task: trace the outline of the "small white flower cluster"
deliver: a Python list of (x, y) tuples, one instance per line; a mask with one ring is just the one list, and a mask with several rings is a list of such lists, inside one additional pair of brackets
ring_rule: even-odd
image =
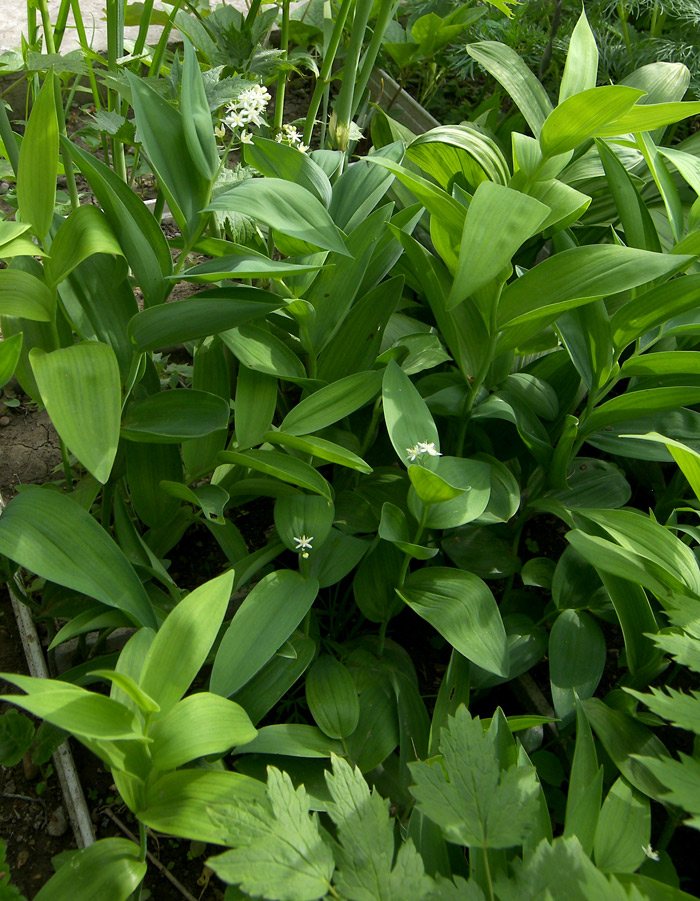
[(436, 450), (435, 442), (418, 442), (414, 447), (406, 449), (409, 462), (414, 462), (421, 459), (424, 455), (435, 457), (443, 456), (442, 454)]
[(249, 129), (264, 124), (264, 114), (271, 97), (267, 88), (258, 84), (253, 84), (240, 93), (237, 99), (226, 107), (225, 114), (216, 130), (217, 137), (224, 138), (226, 126), (234, 133), (240, 128), (238, 139), (243, 143), (252, 143), (253, 137)]
[(312, 549), (313, 536), (303, 535), (299, 537), (293, 537), (293, 541), (296, 542), (295, 550), (301, 552), (301, 556), (305, 559), (309, 557), (308, 551)]
[(302, 137), (295, 126), (287, 124), (282, 126), (282, 131), (278, 132), (275, 138), (276, 142), (283, 143), (296, 149), (303, 153), (307, 153), (310, 147), (302, 142)]

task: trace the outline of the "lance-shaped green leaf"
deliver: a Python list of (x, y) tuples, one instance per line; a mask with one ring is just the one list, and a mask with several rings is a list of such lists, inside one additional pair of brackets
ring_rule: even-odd
[(286, 235), (312, 244), (320, 248), (348, 255), (343, 234), (333, 222), (325, 208), (318, 199), (303, 186), (278, 178), (247, 179), (238, 183), (230, 190), (221, 194), (207, 207), (207, 211), (233, 211), (247, 215)]
[(320, 728), (327, 736), (337, 739), (346, 739), (353, 733), (359, 721), (360, 707), (357, 693), (352, 677), (346, 667), (334, 657), (322, 654), (307, 673), (305, 684), (306, 697), (310, 712)]
[(556, 254), (532, 269), (506, 287), (500, 301), (498, 322), (499, 328), (518, 326), (536, 322), (543, 324), (554, 319), (560, 312), (583, 304), (591, 300), (604, 297), (642, 285), (659, 278), (667, 277), (690, 262), (692, 257), (678, 258), (678, 262), (670, 255), (612, 245), (579, 246)]
[(494, 40), (467, 45), (467, 52), (503, 86), (523, 115), (535, 136), (538, 137), (545, 121), (552, 110), (552, 104), (543, 86), (528, 68), (520, 56), (511, 48)]
[(576, 94), (596, 86), (599, 55), (595, 39), (585, 14), (585, 9), (583, 9), (572, 33), (567, 54), (565, 67), (560, 86), (559, 97), (559, 103)]
[(406, 149), (406, 156), (437, 181), (446, 191), (450, 191), (455, 176), (462, 175), (468, 185), (475, 187), (485, 181), (501, 185), (507, 184), (511, 177), (508, 165), (496, 141), (487, 134), (471, 123), (466, 122), (459, 125), (444, 125), (431, 129), (413, 140)]
[(371, 472), (372, 468), (361, 458), (344, 447), (328, 440), (314, 436), (300, 436), (290, 435), (281, 431), (268, 431), (262, 436), (262, 440), (274, 445), (278, 445), (291, 448), (316, 457), (322, 460), (346, 467), (366, 474)]
[(291, 723), (287, 724), (278, 724), (262, 727), (255, 738), (247, 744), (237, 748), (235, 754), (260, 754), (290, 757), (313, 758), (327, 758), (334, 754), (343, 754), (343, 747), (340, 742), (330, 738), (315, 726), (303, 724)]
[(552, 697), (556, 714), (563, 722), (573, 718), (576, 698), (585, 699), (593, 695), (602, 675), (606, 660), (606, 645), (602, 631), (593, 618), (584, 611), (565, 610), (558, 616), (550, 633), (549, 646), (549, 662)]
[(230, 570), (198, 587), (171, 611), (150, 645), (139, 678), (140, 687), (157, 701), (163, 715), (174, 707), (187, 690), (202, 666), (212, 646), (224, 617), (231, 594), (234, 574)]
[(641, 416), (689, 406), (700, 402), (700, 387), (689, 385), (681, 387), (671, 387), (653, 388), (637, 391), (628, 392), (602, 404), (597, 408), (581, 423), (579, 434), (583, 437), (613, 424)]
[[(528, 195), (488, 181), (480, 184), (474, 194), (468, 210), (461, 241), (458, 266), (447, 304), (449, 310), (496, 278), (506, 266), (510, 266), (511, 258), (524, 242), (538, 231), (551, 212), (548, 207)], [(487, 323), (489, 311), (485, 311)]]
[(239, 745), (243, 745), (253, 740), (257, 733), (242, 707), (218, 695), (205, 692), (199, 692), (182, 699), (166, 715), (155, 718), (148, 735), (152, 740), (151, 750), (155, 767), (159, 770), (174, 769), (190, 761), (213, 754), (222, 754)]
[(610, 189), (625, 235), (625, 242), (627, 246), (660, 252), (661, 247), (657, 231), (648, 209), (641, 197), (631, 177), (612, 149), (603, 140), (596, 143)]
[(0, 520), (0, 552), (41, 577), (73, 589), (126, 612), (135, 623), (156, 628), (157, 622), (152, 606), (139, 579), (123, 553), (89, 513), (68, 496), (52, 491), (30, 486), (8, 504)]
[(321, 495), (330, 501), (332, 492), (329, 484), (323, 476), (309, 464), (291, 455), (276, 451), (260, 450), (248, 450), (244, 452), (225, 451), (218, 453), (219, 460), (223, 463), (231, 463), (250, 468), (299, 487)]
[(404, 513), (400, 508), (389, 502), (385, 502), (382, 507), (381, 519), (378, 531), (379, 537), (394, 544), (398, 549), (416, 559), (426, 560), (435, 556), (440, 549), (421, 546), (410, 541), (408, 524)]
[(211, 484), (190, 488), (182, 483), (165, 480), (161, 480), (159, 484), (161, 489), (170, 496), (175, 497), (190, 503), (201, 510), (209, 521), (217, 523), (225, 523), (224, 509), (229, 500), (229, 493), (221, 486)]
[(192, 233), (200, 219), (201, 211), (209, 196), (210, 182), (202, 176), (190, 154), (186, 137), (183, 116), (146, 82), (127, 71), (138, 133), (144, 148), (173, 214), (184, 233)]
[(644, 132), (669, 125), (700, 113), (700, 101), (693, 102), (673, 102), (653, 104), (638, 103), (618, 118), (609, 122), (595, 134), (601, 137), (614, 137), (622, 134)]
[(128, 740), (145, 741), (140, 725), (133, 712), (119, 702), (67, 682), (3, 673), (2, 678), (25, 691), (26, 695), (5, 695), (0, 699), (14, 703), (33, 714), (80, 737), (101, 740)]
[(326, 209), (331, 205), (331, 185), (328, 177), (321, 167), (309, 156), (288, 145), (256, 135), (255, 141), (245, 147), (245, 161), (267, 178), (279, 178), (300, 185), (315, 196)]
[(509, 666), (506, 633), (497, 604), (488, 586), (477, 576), (465, 571), (441, 567), (432, 567), (411, 573), (396, 593), (417, 613), (434, 627), (461, 654), (489, 672), (503, 676), (507, 676)]
[(29, 359), (42, 399), (59, 435), (87, 470), (101, 483), (106, 483), (110, 475), (119, 440), (121, 397), (119, 367), (113, 350), (108, 345), (99, 343), (80, 343), (47, 354), (37, 348), (30, 350)]
[[(391, 442), (400, 460), (405, 463), (425, 454), (429, 456), (439, 455), (439, 435), (431, 413), (417, 389), (393, 359), (385, 369), (382, 385), (382, 401), (385, 421)], [(423, 452), (423, 445), (430, 449)]]
[(50, 322), (52, 318), (52, 311), (54, 302), (52, 293), (43, 281), (30, 273), (19, 269), (1, 269), (0, 274), (0, 315), (7, 315), (19, 318), (42, 322)]
[(287, 415), (280, 425), (280, 430), (293, 435), (306, 435), (320, 430), (344, 418), (363, 406), (375, 397), (379, 391), (382, 383), (382, 373), (377, 371), (355, 373), (320, 389), (298, 403)]
[(618, 778), (612, 786), (606, 798), (601, 811), (596, 832), (594, 849), (596, 865), (605, 872), (634, 872), (645, 860), (645, 849), (650, 846), (651, 832), (651, 816), (649, 799), (622, 778)]
[(306, 579), (291, 570), (279, 570), (264, 577), (247, 596), (235, 615), (221, 642), (212, 670), (210, 688), (215, 693), (228, 698), (236, 692), (264, 666), (294, 631), (310, 608), (318, 593), (318, 582), (314, 579)]
[(136, 282), (143, 291), (147, 306), (162, 303), (171, 287), (165, 279), (172, 272), (173, 264), (167, 240), (155, 218), (135, 192), (108, 166), (90, 154), (64, 139), (63, 146), (88, 181), (133, 271)]
[[(349, 233), (367, 217), (386, 193), (394, 180), (394, 176), (371, 165), (366, 161), (358, 160), (344, 171), (334, 184), (329, 209), (330, 214), (338, 227)], [(388, 157), (399, 164), (404, 154), (404, 142), (396, 141), (376, 151), (379, 155)]]
[(692, 448), (683, 443), (651, 431), (648, 435), (634, 436), (639, 439), (664, 444), (682, 471), (692, 489), (700, 500), (700, 454)]
[(601, 135), (610, 122), (620, 120), (635, 104), (643, 95), (642, 91), (622, 85), (604, 85), (579, 92), (558, 105), (547, 118), (539, 136), (542, 152), (545, 157), (551, 157), (574, 149), (589, 138)]
[(121, 435), (131, 441), (161, 443), (178, 443), (185, 440), (201, 437), (227, 427), (229, 416), (229, 405), (226, 400), (211, 393), (192, 389), (162, 391), (131, 403), (122, 422)]
[(46, 77), (30, 114), (20, 149), (17, 176), (17, 200), (22, 221), (29, 224), (34, 234), (43, 241), (48, 234), (53, 219), (56, 191), (56, 181), (58, 170), (58, 123), (55, 102), (54, 74), (51, 70)]
[[(175, 280), (185, 280), (195, 282), (216, 282), (226, 279), (260, 278), (264, 279), (283, 278), (317, 271), (323, 268), (323, 263), (307, 264), (299, 264), (286, 260), (272, 260), (262, 254), (249, 252), (245, 253), (218, 257), (195, 266), (171, 278)], [(298, 151), (293, 151), (298, 155)]]
[(278, 393), (278, 382), (276, 377), (250, 368), (239, 362), (236, 384), (234, 410), (234, 420), (236, 440), (239, 449), (246, 449), (261, 443), (267, 431), (271, 427), (276, 408)]
[(104, 214), (96, 207), (90, 204), (86, 204), (73, 211), (63, 222), (56, 233), (51, 245), (51, 254), (44, 264), (48, 283), (55, 286), (65, 278), (84, 260), (97, 253), (124, 255), (121, 247)]
[(214, 335), (239, 326), (254, 319), (260, 318), (284, 305), (284, 301), (261, 289), (245, 287), (231, 287), (201, 292), (196, 299), (181, 301), (141, 311), (129, 322), (129, 335), (139, 351), (151, 351), (174, 344)]
[(422, 503), (428, 505), (444, 503), (458, 497), (466, 491), (466, 487), (453, 485), (437, 474), (419, 465), (409, 464), (408, 473), (411, 483)]
[(23, 335), (21, 332), (4, 339), (0, 344), (0, 390), (9, 382), (13, 375), (22, 350), (23, 339)]
[(224, 344), (245, 367), (274, 377), (293, 380), (306, 378), (306, 371), (298, 356), (279, 338), (263, 327), (249, 325), (221, 332), (221, 339)]
[(35, 897), (39, 901), (69, 901), (78, 897), (108, 897), (113, 901), (126, 901), (139, 886), (146, 874), (147, 862), (141, 859), (138, 845), (129, 840), (121, 838), (105, 838), (75, 853), (71, 857), (44, 886)]
[(596, 750), (591, 728), (580, 701), (576, 698), (576, 742), (571, 770), (567, 800), (564, 833), (566, 837), (575, 835), (588, 855), (592, 852), (601, 803), (602, 795), (603, 769), (598, 764)]
[[(441, 485), (433, 480), (432, 489), (435, 497), (444, 496), (440, 503), (431, 503), (427, 511), (413, 486), (408, 495), (409, 509), (416, 519), (423, 522), (429, 528), (445, 529), (458, 527), (474, 520), (483, 514), (489, 501), (491, 486), (490, 468), (487, 463), (470, 458), (442, 457), (437, 461), (435, 472), (443, 484)], [(450, 499), (445, 498), (445, 486), (464, 489)], [(425, 491), (431, 490), (427, 479), (423, 477)]]
[(220, 163), (211, 114), (207, 100), (202, 74), (195, 51), (189, 40), (184, 38), (184, 61), (182, 70), (181, 108), (184, 138), (192, 160), (202, 178), (210, 182), (214, 179), (218, 171)]

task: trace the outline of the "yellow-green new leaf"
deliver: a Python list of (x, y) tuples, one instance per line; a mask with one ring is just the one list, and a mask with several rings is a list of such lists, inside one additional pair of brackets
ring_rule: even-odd
[(126, 901), (144, 879), (148, 864), (141, 860), (139, 846), (133, 842), (122, 838), (106, 838), (77, 852), (56, 873), (44, 886), (35, 897), (37, 901), (73, 901), (77, 898), (108, 898), (112, 901)]
[(51, 244), (51, 254), (45, 263), (45, 272), (50, 285), (56, 285), (70, 274), (74, 268), (90, 256), (99, 253), (123, 255), (123, 251), (104, 214), (95, 206), (86, 204), (73, 211), (60, 226)]
[[(0, 390), (9, 382), (13, 375), (22, 350), (23, 339), (23, 335), (21, 332), (4, 339), (0, 344)], [(369, 468), (365, 471), (372, 471)]]
[(55, 101), (54, 76), (52, 69), (47, 75), (31, 112), (20, 149), (17, 176), (17, 197), (20, 215), (23, 222), (30, 224), (33, 233), (42, 241), (47, 237), (53, 219), (58, 168), (58, 124)]
[(581, 15), (578, 20), (571, 37), (567, 54), (565, 67), (560, 86), (559, 103), (578, 93), (595, 87), (596, 83), (599, 55), (595, 39), (585, 14), (585, 9), (582, 9)]
[(674, 102), (654, 104), (645, 104), (639, 103), (615, 120), (609, 122), (595, 134), (600, 137), (612, 137), (624, 134), (649, 131), (672, 124), (700, 113), (700, 101), (692, 102)]
[(116, 454), (119, 439), (121, 400), (119, 367), (113, 349), (107, 345), (95, 342), (76, 344), (47, 354), (37, 348), (30, 350), (29, 359), (42, 399), (58, 433), (77, 458), (94, 477), (103, 484), (108, 480)]
[(211, 114), (208, 105), (201, 70), (198, 63), (195, 50), (189, 40), (185, 36), (184, 43), (184, 62), (182, 72), (182, 83), (181, 104), (184, 138), (192, 159), (200, 175), (207, 181), (213, 181), (219, 169), (219, 159)]

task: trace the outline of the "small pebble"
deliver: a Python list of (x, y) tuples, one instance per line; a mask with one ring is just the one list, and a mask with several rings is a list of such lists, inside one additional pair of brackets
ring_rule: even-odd
[(3, 194), (7, 193), (9, 189), (9, 183), (6, 181), (2, 180), (1, 182), (0, 180), (0, 195)]
[(5, 415), (5, 416), (0, 417), (0, 427), (5, 427), (9, 425), (11, 421), (10, 417)]
[(55, 837), (63, 835), (67, 830), (68, 826), (65, 814), (62, 807), (60, 805), (50, 814), (47, 830), (48, 834)]

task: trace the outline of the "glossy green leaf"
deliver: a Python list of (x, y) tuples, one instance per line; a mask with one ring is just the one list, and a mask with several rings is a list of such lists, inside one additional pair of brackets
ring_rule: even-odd
[(219, 485), (212, 484), (199, 486), (191, 488), (180, 482), (161, 480), (160, 487), (166, 494), (190, 503), (201, 510), (209, 521), (222, 524), (225, 522), (224, 509), (229, 500), (229, 493)]
[(227, 427), (229, 416), (229, 404), (224, 399), (210, 393), (191, 389), (162, 391), (131, 403), (122, 421), (121, 435), (131, 441), (162, 443), (178, 443), (185, 440), (201, 437)]
[(386, 501), (382, 507), (381, 519), (378, 532), (379, 537), (394, 544), (398, 549), (416, 559), (427, 560), (435, 556), (438, 552), (438, 548), (424, 547), (410, 541), (408, 524), (404, 513), (400, 508)]
[(392, 544), (381, 543), (363, 559), (358, 568), (353, 581), (353, 593), (355, 602), (362, 613), (370, 622), (381, 623), (388, 620), (398, 612), (401, 606), (394, 590), (399, 581), (401, 569), (405, 556), (399, 549)]
[(159, 485), (162, 480), (181, 482), (184, 478), (179, 447), (175, 444), (162, 444), (129, 441), (125, 443), (126, 468), (131, 502), (139, 519), (149, 527), (154, 528), (166, 525), (175, 515), (180, 505), (178, 499), (165, 493)]
[(315, 758), (328, 758), (333, 754), (343, 755), (343, 748), (341, 743), (330, 738), (315, 726), (292, 723), (263, 726), (252, 741), (236, 749), (236, 754), (253, 754), (278, 755), (290, 757)]
[(675, 279), (633, 298), (618, 309), (611, 318), (612, 337), (616, 348), (621, 349), (642, 335), (672, 318), (697, 307), (697, 293), (700, 287), (700, 275), (688, 275), (680, 279)]
[(441, 529), (455, 528), (477, 519), (483, 514), (487, 506), (490, 494), (490, 470), (488, 464), (474, 459), (453, 457), (440, 457), (435, 472), (447, 484), (464, 489), (457, 497), (431, 506), (424, 512), (422, 503), (413, 488), (408, 494), (409, 509), (419, 522), (425, 517), (424, 522), (427, 527)]
[(173, 708), (185, 693), (202, 666), (210, 650), (224, 617), (231, 594), (234, 574), (229, 571), (201, 585), (180, 602), (170, 613), (153, 640), (146, 655), (139, 681), (140, 687), (158, 702), (163, 715)]
[(296, 264), (290, 261), (272, 260), (262, 254), (247, 252), (247, 253), (218, 257), (187, 269), (178, 276), (170, 277), (174, 280), (184, 280), (203, 283), (216, 282), (226, 279), (250, 279), (254, 278), (267, 279), (279, 279), (302, 274), (315, 272), (324, 267), (322, 263), (310, 265)]
[(331, 487), (324, 477), (313, 467), (304, 461), (285, 453), (273, 450), (249, 450), (242, 452), (224, 451), (219, 454), (219, 458), (222, 463), (231, 463), (250, 468), (296, 486), (313, 492), (331, 500)]
[(312, 545), (309, 549), (309, 556), (319, 549), (330, 533), (334, 517), (334, 505), (320, 495), (307, 495), (296, 493), (276, 499), (274, 514), (275, 526), (280, 539), (290, 550), (299, 551), (299, 536), (307, 536)]
[[(400, 460), (406, 464), (413, 457), (423, 456), (420, 451), (421, 444), (429, 446), (433, 452), (439, 453), (439, 435), (431, 414), (425, 402), (408, 377), (392, 359), (384, 372), (382, 387), (382, 399), (385, 423), (394, 449)], [(431, 455), (427, 450), (425, 454)], [(411, 452), (417, 449), (417, 453)]]
[[(589, 138), (602, 135), (609, 123), (620, 121), (643, 95), (641, 91), (630, 87), (619, 85), (604, 85), (597, 87), (593, 87), (575, 94), (559, 104), (549, 115), (543, 126), (539, 137), (543, 155), (548, 158), (574, 149)], [(617, 134), (632, 130), (624, 128), (612, 133)]]
[(581, 424), (580, 433), (582, 437), (611, 425), (636, 417), (692, 405), (700, 402), (700, 387), (690, 386), (654, 388), (626, 393), (602, 404)]
[(497, 80), (506, 90), (523, 115), (535, 136), (539, 136), (545, 121), (552, 110), (552, 105), (544, 88), (540, 82), (527, 67), (519, 55), (512, 49), (504, 44), (493, 41), (487, 41), (467, 45), (467, 52)]
[(314, 579), (306, 579), (291, 570), (279, 570), (264, 577), (247, 596), (235, 615), (221, 642), (212, 668), (211, 691), (228, 698), (235, 693), (263, 667), (290, 636), (311, 607), (318, 591), (318, 582)]
[(233, 188), (220, 195), (207, 207), (207, 211), (234, 211), (251, 217), (288, 236), (344, 255), (348, 254), (343, 234), (333, 222), (325, 208), (314, 194), (301, 185), (278, 178), (246, 179), (237, 183)]
[[(229, 366), (226, 350), (220, 341), (214, 339), (210, 342), (202, 342), (195, 348), (192, 375), (192, 388), (215, 394), (228, 402), (231, 397), (231, 386)], [(224, 428), (205, 437), (184, 442), (182, 446), (182, 458), (190, 478), (195, 478), (214, 469), (217, 462), (217, 453), (226, 447), (228, 439), (228, 429)]]
[(347, 739), (354, 731), (358, 724), (360, 712), (360, 705), (353, 680), (345, 666), (333, 656), (323, 655), (316, 660), (307, 674), (305, 684), (306, 698), (311, 714), (319, 727), (328, 737), (336, 739)]
[(288, 379), (305, 379), (306, 371), (298, 356), (279, 338), (263, 327), (252, 325), (245, 325), (221, 333), (221, 340), (240, 362), (250, 369), (279, 378)]
[(143, 734), (138, 721), (131, 710), (116, 701), (67, 682), (4, 673), (2, 678), (25, 691), (26, 695), (4, 695), (1, 700), (9, 700), (33, 714), (80, 737), (104, 740), (130, 740), (143, 741)]
[(560, 103), (573, 95), (592, 88), (596, 85), (599, 56), (595, 38), (587, 19), (584, 7), (571, 36), (565, 66), (560, 85), (559, 96)]
[(257, 733), (244, 710), (237, 704), (218, 695), (200, 691), (181, 700), (165, 715), (157, 716), (148, 732), (153, 743), (151, 747), (155, 768), (162, 771), (177, 768), (190, 761), (212, 754), (222, 754), (239, 745), (243, 745), (254, 739)]
[(612, 786), (603, 804), (596, 832), (594, 849), (596, 865), (605, 872), (634, 872), (645, 859), (645, 849), (650, 846), (651, 832), (651, 816), (649, 799), (622, 778), (618, 778)]
[(349, 756), (363, 773), (368, 772), (383, 763), (399, 743), (399, 734), (397, 720), (397, 710), (395, 698), (390, 697), (378, 677), (370, 676), (370, 680), (359, 696), (360, 714), (357, 726), (352, 735), (346, 742)]
[(219, 169), (219, 157), (210, 110), (206, 95), (204, 82), (195, 51), (189, 40), (184, 38), (184, 58), (182, 70), (181, 104), (182, 120), (185, 141), (191, 158), (200, 176), (207, 181), (213, 181)]
[(549, 665), (552, 696), (555, 712), (564, 723), (574, 717), (576, 697), (583, 700), (593, 695), (602, 676), (607, 657), (605, 640), (602, 631), (594, 619), (586, 611), (565, 610), (560, 613), (551, 629), (549, 641)]
[[(384, 196), (394, 180), (393, 174), (371, 165), (368, 161), (359, 160), (345, 170), (333, 185), (329, 211), (336, 225), (347, 233), (352, 232), (367, 216)], [(385, 156), (400, 164), (404, 151), (404, 144), (397, 141), (376, 151), (381, 156)]]
[(42, 399), (59, 435), (76, 457), (99, 482), (106, 483), (110, 475), (116, 454), (119, 440), (121, 405), (120, 375), (116, 357), (111, 347), (100, 343), (80, 343), (47, 354), (37, 348), (30, 351), (29, 358)]
[(87, 204), (77, 208), (62, 222), (51, 244), (51, 254), (44, 264), (47, 280), (50, 285), (56, 285), (69, 275), (79, 264), (89, 257), (97, 253), (123, 255), (121, 247), (104, 214), (97, 207)]
[(508, 165), (497, 142), (487, 133), (470, 122), (463, 122), (458, 125), (442, 125), (423, 133), (410, 142), (406, 150), (407, 159), (419, 166), (449, 193), (456, 177), (463, 179), (470, 188), (486, 181), (501, 185), (507, 184), (510, 178)]
[(597, 147), (610, 189), (624, 232), (627, 246), (659, 252), (662, 250), (654, 222), (631, 177), (612, 149), (604, 141), (597, 141)]
[(408, 605), (442, 634), (459, 653), (488, 671), (501, 675), (508, 675), (508, 653), (505, 629), (494, 597), (487, 585), (478, 577), (465, 571), (440, 567), (433, 567), (412, 572), (396, 592)]
[(8, 504), (0, 520), (0, 552), (41, 577), (73, 589), (126, 612), (135, 623), (156, 628), (157, 622), (151, 604), (138, 577), (122, 552), (91, 515), (68, 496), (53, 491), (30, 486)]
[(53, 295), (44, 282), (29, 272), (17, 269), (1, 269), (0, 274), (0, 315), (5, 315), (42, 322), (51, 322), (54, 303)]
[(603, 774), (602, 768), (598, 764), (594, 740), (590, 725), (580, 701), (576, 698), (576, 742), (572, 764), (567, 799), (564, 832), (565, 837), (576, 835), (585, 852), (591, 855), (601, 806)]
[(302, 436), (290, 435), (282, 431), (271, 431), (265, 433), (262, 440), (274, 445), (278, 445), (309, 454), (322, 460), (349, 468), (366, 474), (372, 471), (371, 467), (361, 458), (344, 447), (328, 440), (314, 436)]
[(134, 274), (136, 282), (142, 289), (147, 306), (162, 303), (170, 289), (170, 284), (164, 279), (172, 272), (173, 264), (168, 243), (156, 219), (135, 192), (108, 166), (84, 150), (65, 140), (63, 146), (88, 181), (119, 243)]
[(700, 102), (673, 102), (653, 104), (645, 103), (639, 103), (613, 121), (609, 121), (597, 134), (603, 137), (612, 137), (629, 133), (647, 132), (682, 120), (691, 116), (697, 115), (700, 110)]
[[(126, 695), (142, 713), (149, 716), (159, 712), (160, 708), (158, 704), (140, 688), (134, 679), (125, 672), (100, 668), (96, 668), (90, 672), (95, 677), (105, 679), (111, 682), (112, 686), (117, 688), (122, 695)], [(110, 697), (118, 700), (110, 692)]]
[[(538, 231), (550, 214), (550, 209), (535, 199), (512, 189), (486, 181), (481, 183), (475, 192), (468, 210), (461, 241), (458, 266), (447, 304), (449, 310), (496, 278), (506, 266), (510, 266), (511, 259), (522, 244)], [(482, 311), (486, 321), (490, 323), (490, 310)]]
[(58, 170), (58, 122), (55, 104), (55, 93), (54, 74), (51, 70), (46, 77), (32, 108), (20, 148), (17, 175), (17, 199), (21, 220), (30, 225), (34, 234), (42, 241), (47, 237), (53, 218), (56, 193), (56, 181)]
[(374, 371), (355, 373), (320, 389), (302, 400), (289, 412), (280, 425), (280, 430), (293, 435), (306, 435), (320, 430), (344, 418), (363, 406), (375, 397), (379, 391), (382, 383), (382, 373)]
[(408, 475), (412, 485), (422, 503), (427, 506), (446, 502), (462, 495), (467, 488), (452, 485), (438, 474), (426, 469), (422, 465), (408, 464)]
[(234, 420), (236, 439), (239, 449), (245, 449), (260, 444), (272, 423), (276, 408), (278, 393), (278, 385), (277, 378), (240, 363), (238, 369), (234, 408)]
[(129, 322), (129, 335), (139, 351), (150, 351), (167, 346), (213, 335), (262, 317), (283, 305), (284, 300), (258, 288), (232, 287), (201, 292), (195, 299), (180, 301), (142, 311)]
[[(325, 172), (308, 154), (301, 153), (294, 147), (256, 135), (255, 141), (245, 147), (245, 159), (247, 164), (252, 166), (266, 178), (277, 178), (292, 182), (306, 189), (328, 210), (331, 200), (331, 184)], [(337, 219), (333, 217), (338, 225)]]
[(0, 390), (9, 382), (13, 375), (19, 359), (23, 343), (23, 336), (21, 332), (5, 338), (0, 344)]
[(71, 901), (78, 897), (109, 897), (111, 901), (126, 901), (139, 886), (146, 874), (147, 862), (140, 860), (139, 846), (130, 840), (119, 838), (105, 838), (75, 853), (71, 857), (41, 889), (35, 897), (39, 901)]

